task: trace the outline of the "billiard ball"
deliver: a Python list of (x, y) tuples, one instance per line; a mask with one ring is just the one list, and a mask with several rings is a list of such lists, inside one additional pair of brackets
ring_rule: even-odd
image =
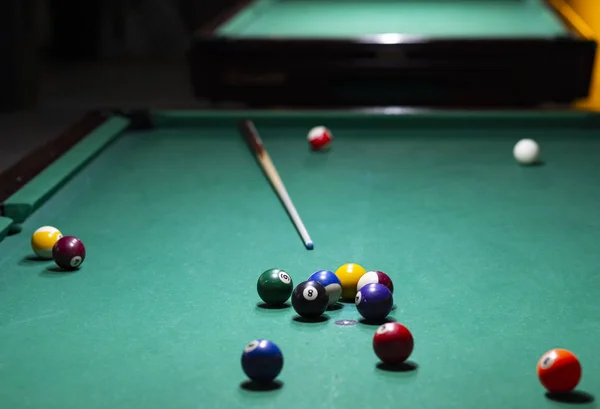
[(393, 306), (393, 298), (392, 294), (388, 288), (382, 284), (376, 283), (372, 283), (366, 285), (358, 291), (355, 298), (355, 303), (358, 311), (367, 321), (378, 321), (386, 318), (390, 312)]
[(279, 347), (271, 341), (262, 339), (258, 339), (251, 342), (244, 348), (241, 359), (242, 368), (245, 374), (253, 381), (259, 383), (265, 383), (272, 382), (281, 373), (283, 366), (283, 356)]
[(379, 283), (385, 285), (393, 294), (394, 290), (393, 283), (389, 276), (383, 272), (375, 270), (374, 271), (370, 271), (363, 275), (359, 280), (357, 286), (357, 291), (358, 291), (367, 284), (374, 283)]
[(341, 297), (342, 289), (341, 283), (338, 277), (332, 272), (328, 270), (319, 270), (312, 274), (308, 279), (310, 281), (315, 281), (323, 285), (326, 291), (329, 298), (328, 307), (334, 306)]
[(37, 229), (33, 234), (31, 238), (31, 246), (33, 251), (39, 258), (46, 259), (52, 259), (52, 250), (54, 245), (59, 239), (63, 237), (62, 233), (54, 227), (50, 226), (44, 226)]
[(546, 352), (539, 360), (537, 366), (537, 371), (538, 377), (542, 385), (551, 393), (564, 393), (572, 391), (578, 384), (581, 378), (582, 369), (578, 358), (570, 351), (558, 348)]
[(309, 142), (310, 146), (313, 150), (324, 150), (329, 148), (333, 138), (331, 131), (327, 128), (323, 126), (316, 126), (309, 131), (307, 138)]
[(257, 283), (257, 291), (261, 299), (268, 305), (275, 306), (284, 304), (288, 300), (292, 293), (293, 289), (293, 282), (291, 276), (286, 271), (276, 268), (265, 270), (259, 277)]
[(513, 149), (513, 154), (516, 160), (521, 164), (526, 165), (530, 165), (536, 163), (539, 159), (540, 154), (540, 150), (539, 146), (537, 142), (531, 139), (520, 139), (515, 145)]
[(414, 344), (414, 340), (412, 335), (408, 328), (401, 324), (396, 322), (391, 322), (381, 325), (375, 332), (372, 343), (375, 354), (384, 364), (397, 365), (406, 361), (413, 352)]
[(341, 266), (336, 270), (335, 274), (339, 279), (341, 283), (342, 287), (342, 294), (341, 298), (347, 300), (352, 300), (355, 298), (357, 291), (357, 286), (358, 282), (362, 276), (367, 272), (361, 265), (353, 263), (349, 263)]
[(292, 305), (297, 314), (308, 319), (314, 319), (319, 317), (326, 311), (329, 301), (329, 297), (324, 286), (316, 281), (311, 280), (300, 283), (294, 290), (292, 294)]
[(56, 264), (63, 269), (68, 270), (74, 270), (80, 267), (86, 256), (86, 250), (84, 244), (77, 238), (73, 236), (64, 236), (55, 243), (52, 250), (52, 256)]

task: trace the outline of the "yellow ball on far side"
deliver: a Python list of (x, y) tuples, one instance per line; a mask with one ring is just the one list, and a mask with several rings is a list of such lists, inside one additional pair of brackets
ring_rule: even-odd
[(52, 250), (54, 245), (59, 239), (63, 237), (62, 233), (54, 227), (50, 226), (44, 226), (37, 229), (33, 234), (31, 240), (31, 245), (32, 249), (37, 256), (44, 259), (52, 259)]
[(353, 263), (349, 263), (341, 266), (336, 270), (335, 274), (339, 279), (341, 283), (342, 287), (342, 294), (341, 298), (347, 300), (354, 300), (357, 292), (357, 286), (358, 282), (363, 275), (366, 274), (366, 270), (361, 265)]

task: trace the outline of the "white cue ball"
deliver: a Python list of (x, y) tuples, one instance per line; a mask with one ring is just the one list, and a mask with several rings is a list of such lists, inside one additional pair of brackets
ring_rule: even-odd
[(537, 142), (531, 139), (520, 139), (515, 145), (513, 150), (513, 154), (516, 160), (521, 164), (526, 165), (530, 165), (536, 163), (539, 159), (540, 154), (540, 150), (539, 146)]

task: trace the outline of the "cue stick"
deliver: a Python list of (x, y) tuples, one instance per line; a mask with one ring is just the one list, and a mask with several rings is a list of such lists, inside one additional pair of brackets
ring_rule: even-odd
[(314, 246), (312, 240), (289, 195), (285, 186), (263, 143), (254, 124), (251, 120), (243, 120), (240, 125), (242, 133), (255, 154), (258, 161), (287, 211), (303, 241), (307, 250), (312, 250)]

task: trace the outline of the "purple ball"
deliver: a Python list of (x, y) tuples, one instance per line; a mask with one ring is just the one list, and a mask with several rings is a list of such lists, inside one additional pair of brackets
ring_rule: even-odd
[(385, 285), (377, 283), (372, 283), (364, 286), (358, 291), (355, 298), (355, 303), (358, 311), (367, 321), (379, 321), (385, 319), (391, 311), (393, 306), (393, 296), (390, 290)]
[(76, 237), (72, 236), (64, 236), (55, 243), (52, 252), (53, 258), (56, 264), (63, 269), (68, 270), (73, 270), (78, 269), (85, 259), (86, 251), (84, 244)]

